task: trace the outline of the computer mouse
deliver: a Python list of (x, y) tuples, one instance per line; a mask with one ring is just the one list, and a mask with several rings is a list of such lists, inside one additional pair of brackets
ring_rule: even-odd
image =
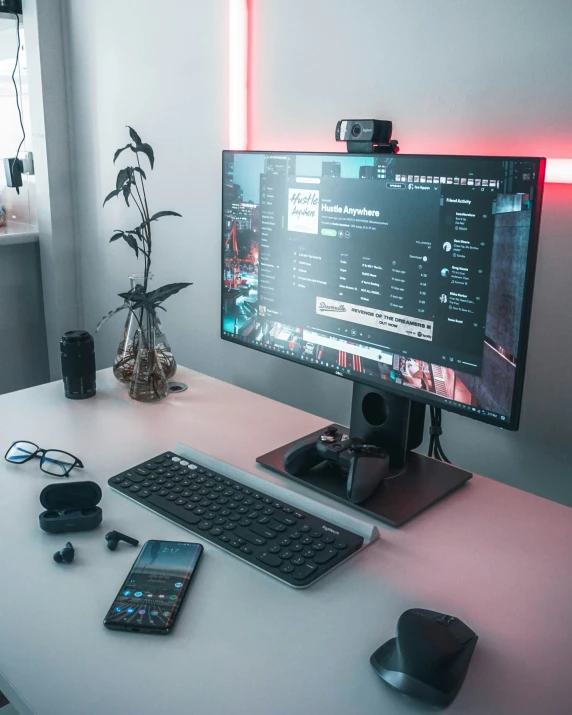
[(445, 707), (451, 704), (462, 686), (478, 637), (465, 623), (453, 616), (429, 610), (416, 608), (405, 611), (398, 620), (396, 636), (377, 649), (370, 658), (371, 665), (380, 678), (394, 688), (414, 698), (429, 704)]

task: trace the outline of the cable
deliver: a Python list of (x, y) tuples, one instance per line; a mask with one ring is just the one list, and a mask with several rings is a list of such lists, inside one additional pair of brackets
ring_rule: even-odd
[[(16, 103), (18, 111), (20, 124), (23, 136), (16, 153), (15, 164), (17, 166), (19, 152), (26, 138), (25, 130), (23, 122), (19, 99), (19, 96), (17, 84), (15, 80), (15, 74), (18, 67), (21, 44), (20, 33), (20, 22), (18, 13), (14, 13), (17, 25), (17, 35), (18, 43), (15, 63), (12, 75), (12, 81), (14, 86), (16, 97)], [(16, 186), (17, 193), (19, 194), (19, 187)]]
[(443, 430), (441, 425), (442, 419), (442, 409), (430, 406), (430, 413), (431, 422), (430, 427), (430, 439), (428, 452), (428, 456), (433, 457), (439, 461), (443, 461), (447, 463), (451, 463), (445, 454), (440, 442), (440, 438), (443, 434)]

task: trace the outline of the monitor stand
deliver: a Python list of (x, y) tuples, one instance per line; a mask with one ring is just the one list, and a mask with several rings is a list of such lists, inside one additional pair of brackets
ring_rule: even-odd
[(331, 425), (261, 456), (256, 459), (258, 463), (283, 476), (298, 481), (315, 490), (396, 527), (404, 524), (468, 481), (473, 475), (469, 472), (413, 451), (422, 443), (425, 417), (425, 405), (391, 393), (354, 383), (349, 433), (351, 438), (383, 448), (390, 456), (390, 475), (364, 503), (356, 504), (348, 500), (346, 493), (346, 477), (336, 468), (326, 462), (293, 476), (284, 470), (284, 456), (299, 442), (315, 442), (329, 429), (334, 427), (347, 434), (348, 429), (339, 425)]

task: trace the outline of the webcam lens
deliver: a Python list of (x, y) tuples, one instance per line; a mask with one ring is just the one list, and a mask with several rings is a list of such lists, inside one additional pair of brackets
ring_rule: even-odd
[(354, 124), (351, 130), (351, 133), (353, 137), (357, 137), (361, 134), (362, 130), (361, 125), (359, 124)]

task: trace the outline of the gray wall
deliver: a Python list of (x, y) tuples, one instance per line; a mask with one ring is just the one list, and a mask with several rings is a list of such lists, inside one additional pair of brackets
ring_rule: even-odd
[[(228, 136), (227, 3), (223, 0), (172, 0), (166, 21), (159, 16), (153, 0), (119, 3), (109, 0), (92, 3), (67, 0), (68, 91), (74, 136), (72, 155), (77, 233), (80, 250), (79, 274), (85, 327), (92, 330), (100, 317), (118, 303), (114, 295), (124, 288), (135, 261), (127, 246), (106, 243), (114, 228), (136, 220), (119, 202), (102, 210), (103, 196), (114, 187), (113, 150), (126, 142), (124, 124), (132, 124), (155, 149), (157, 160), (151, 186), (152, 210), (175, 209), (184, 214), (184, 219), (166, 219), (156, 231), (154, 272), (161, 283), (189, 279), (196, 285), (170, 301), (164, 323), (180, 363), (328, 418), (348, 422), (351, 383), (223, 342), (219, 339), (220, 189), (220, 153)], [(285, 2), (254, 0), (253, 149), (332, 150), (335, 120), (345, 117), (385, 117), (393, 119), (397, 136), (406, 152), (506, 153), (572, 157), (572, 96), (569, 90), (571, 4), (557, 1), (487, 0), (471, 4), (440, 0), (398, 0), (373, 3), (369, 0), (289, 0)], [(569, 305), (572, 300), (570, 224), (572, 220), (572, 186), (551, 186), (546, 191), (528, 373), (521, 432), (512, 434), (455, 416), (445, 416), (445, 445), (452, 459), (462, 466), (572, 505), (572, 482), (569, 476), (572, 390), (567, 368), (571, 349)], [(98, 366), (110, 365), (121, 331), (121, 319), (107, 324), (97, 338)]]
[(7, 239), (0, 236), (0, 394), (22, 389), (47, 382), (49, 378), (39, 250), (39, 243), (6, 244)]

